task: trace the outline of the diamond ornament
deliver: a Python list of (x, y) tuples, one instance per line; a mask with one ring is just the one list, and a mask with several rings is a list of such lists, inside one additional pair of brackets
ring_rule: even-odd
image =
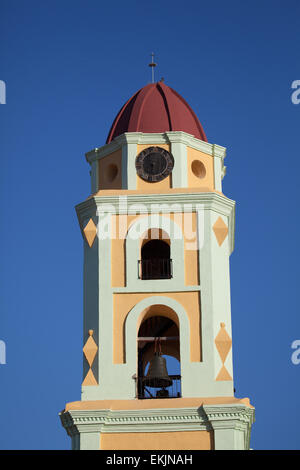
[(213, 230), (215, 234), (219, 246), (221, 246), (226, 238), (228, 233), (228, 228), (227, 226), (221, 217), (219, 217), (213, 226)]
[(217, 382), (218, 381), (232, 380), (232, 378), (224, 365), (229, 352), (232, 346), (232, 341), (230, 337), (225, 328), (225, 323), (220, 322), (220, 329), (215, 339), (215, 344), (222, 362), (222, 366), (216, 378)]
[(85, 344), (85, 345), (83, 349), (84, 354), (90, 367), (92, 366), (94, 360), (98, 350), (98, 347), (93, 338), (93, 330), (89, 330), (89, 337)]
[(91, 218), (83, 230), (86, 240), (90, 248), (93, 245), (95, 238), (97, 234), (97, 228), (95, 224)]

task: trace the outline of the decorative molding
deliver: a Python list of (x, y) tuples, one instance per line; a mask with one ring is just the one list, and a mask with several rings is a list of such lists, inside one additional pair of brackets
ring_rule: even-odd
[(214, 431), (223, 430), (235, 430), (244, 432), (244, 445), (243, 450), (250, 450), (250, 438), (252, 425), (255, 421), (255, 409), (249, 407), (238, 405), (234, 406), (230, 405), (219, 405), (216, 411), (215, 406), (205, 405), (204, 404), (203, 408), (212, 427)]
[(196, 138), (192, 135), (181, 131), (171, 131), (163, 133), (143, 133), (139, 132), (131, 133), (125, 133), (117, 137), (111, 142), (99, 148), (96, 148), (90, 151), (85, 154), (87, 160), (90, 164), (95, 160), (103, 158), (119, 149), (125, 144), (132, 143), (144, 145), (159, 144), (182, 143), (190, 147), (203, 152), (209, 155), (221, 158), (223, 161), (226, 155), (226, 148), (223, 147), (216, 144), (211, 144)]
[(223, 165), (222, 168), (221, 176), (223, 180), (224, 176), (225, 177), (227, 169), (227, 167)]
[(95, 195), (76, 206), (76, 210), (81, 229), (82, 231), (83, 221), (92, 216), (96, 215), (98, 208), (104, 206), (107, 213), (116, 214), (142, 214), (151, 214), (157, 206), (157, 212), (164, 213), (175, 213), (183, 212), (185, 208), (189, 207), (190, 212), (198, 210), (210, 210), (214, 211), (220, 215), (228, 218), (228, 223), (230, 254), (234, 248), (235, 210), (235, 201), (215, 192), (187, 192), (185, 193), (144, 194), (128, 194), (99, 196)]
[(150, 432), (195, 431), (221, 429), (239, 429), (244, 431), (250, 433), (251, 426), (254, 421), (254, 409), (240, 404), (235, 405), (204, 405), (199, 407), (188, 408), (117, 410), (70, 410), (66, 412), (61, 412), (60, 417), (62, 424), (70, 436), (83, 432), (119, 433), (138, 432)]
[(212, 155), (215, 157), (221, 158), (223, 161), (226, 156), (226, 148), (223, 147), (216, 144), (212, 144)]
[[(102, 195), (100, 196), (94, 195), (76, 206), (76, 209), (79, 214), (83, 213), (85, 209), (88, 209), (92, 206), (96, 207), (104, 204), (113, 206), (112, 214), (131, 214), (129, 205), (144, 205), (146, 209), (145, 213), (154, 205), (162, 206), (162, 204), (170, 204), (170, 209), (169, 212), (181, 212), (182, 208), (176, 208), (171, 206), (173, 204), (191, 204), (194, 210), (197, 204), (204, 204), (204, 209), (219, 208), (227, 217), (235, 206), (235, 201), (232, 200), (223, 195), (213, 192), (169, 192), (171, 193), (147, 194), (131, 194)], [(165, 212), (168, 212), (167, 207)]]

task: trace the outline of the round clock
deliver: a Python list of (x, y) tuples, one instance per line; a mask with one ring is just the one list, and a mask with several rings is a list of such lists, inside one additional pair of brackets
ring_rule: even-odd
[(174, 166), (174, 159), (171, 153), (164, 149), (156, 146), (157, 147), (149, 147), (142, 151), (136, 158), (136, 166), (137, 174), (143, 179), (149, 182), (157, 182), (162, 180), (168, 176), (171, 172)]

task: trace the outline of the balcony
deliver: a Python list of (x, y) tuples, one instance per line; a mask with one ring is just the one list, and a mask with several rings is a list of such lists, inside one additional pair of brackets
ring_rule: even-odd
[(143, 280), (158, 279), (172, 279), (172, 260), (168, 258), (167, 259), (153, 258), (151, 259), (138, 260), (138, 278)]

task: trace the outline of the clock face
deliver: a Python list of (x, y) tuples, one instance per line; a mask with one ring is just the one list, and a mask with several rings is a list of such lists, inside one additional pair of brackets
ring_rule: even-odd
[(174, 166), (174, 159), (172, 155), (166, 150), (162, 148), (158, 147), (149, 147), (140, 153), (136, 158), (136, 166), (137, 174), (143, 179), (149, 182), (155, 182), (160, 181), (167, 177), (171, 172)]

